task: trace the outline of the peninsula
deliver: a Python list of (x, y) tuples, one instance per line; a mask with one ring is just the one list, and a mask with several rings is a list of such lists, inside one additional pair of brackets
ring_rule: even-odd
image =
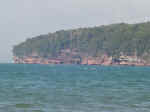
[(131, 24), (121, 23), (117, 24), (105, 25), (97, 27), (89, 28), (82, 28), (70, 30), (65, 30), (57, 31), (53, 33), (42, 35), (28, 39), (24, 42), (23, 42), (18, 45), (14, 46), (13, 51), (14, 61), (15, 63), (38, 64), (76, 64), (99, 65), (125, 65), (146, 66), (150, 66), (150, 22), (144, 22), (146, 23)]

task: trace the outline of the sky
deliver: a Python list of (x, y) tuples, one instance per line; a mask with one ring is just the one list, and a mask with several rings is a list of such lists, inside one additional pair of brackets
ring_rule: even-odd
[(25, 41), (25, 39), (37, 36), (41, 34), (46, 34), (50, 32), (53, 32), (64, 29), (71, 29), (83, 27), (90, 27), (110, 24), (123, 22), (134, 23), (149, 21), (150, 19), (150, 12), (149, 14), (150, 6), (149, 8), (150, 0), (0, 0), (0, 63), (7, 63), (12, 62), (12, 50), (13, 46), (18, 44), (21, 42)]

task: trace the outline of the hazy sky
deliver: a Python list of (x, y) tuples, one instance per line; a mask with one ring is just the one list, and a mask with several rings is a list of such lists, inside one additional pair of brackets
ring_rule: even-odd
[(50, 32), (53, 32), (57, 30), (74, 28), (83, 27), (94, 26), (98, 26), (104, 24), (108, 24), (120, 22), (128, 22), (132, 23), (145, 21), (150, 20), (150, 12), (149, 14), (150, 9), (149, 4), (150, 6), (150, 0), (0, 0), (0, 62), (11, 62), (12, 58), (12, 53), (11, 51), (13, 46), (23, 41), (27, 38)]

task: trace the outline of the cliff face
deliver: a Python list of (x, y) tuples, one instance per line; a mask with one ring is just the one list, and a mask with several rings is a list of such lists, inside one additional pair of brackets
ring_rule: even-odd
[(46, 35), (42, 35), (29, 39), (28, 39), (24, 42), (23, 42), (18, 45), (14, 46), (13, 51), (14, 59), (15, 63), (25, 63), (46, 64), (78, 64), (101, 65), (113, 65), (111, 64), (118, 65), (149, 65), (150, 61), (150, 22), (146, 22), (148, 23), (134, 24), (124, 24), (124, 23), (90, 28), (82, 28), (73, 30), (69, 30), (65, 31), (64, 30), (58, 31), (54, 33), (50, 33)]
[(115, 65), (120, 65), (141, 66), (150, 66), (150, 63), (145, 61), (144, 59), (140, 58), (139, 59), (136, 55), (132, 56), (121, 55), (117, 58), (111, 57), (113, 56), (108, 56), (107, 54), (103, 54), (103, 55), (99, 57), (85, 56), (80, 55), (80, 53), (73, 50), (73, 51), (69, 49), (65, 49), (67, 50), (62, 50), (62, 51), (59, 56), (55, 58), (51, 57), (47, 58), (35, 56), (26, 56), (21, 58), (14, 56), (14, 62), (18, 64), (73, 64), (90, 65), (102, 65), (106, 66)]

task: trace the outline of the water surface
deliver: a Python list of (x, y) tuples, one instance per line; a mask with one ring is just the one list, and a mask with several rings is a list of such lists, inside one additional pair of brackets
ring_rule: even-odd
[(150, 112), (150, 67), (113, 67), (91, 66), (63, 65), (37, 65), (5, 64), (1, 64), (0, 67), (0, 112)]

